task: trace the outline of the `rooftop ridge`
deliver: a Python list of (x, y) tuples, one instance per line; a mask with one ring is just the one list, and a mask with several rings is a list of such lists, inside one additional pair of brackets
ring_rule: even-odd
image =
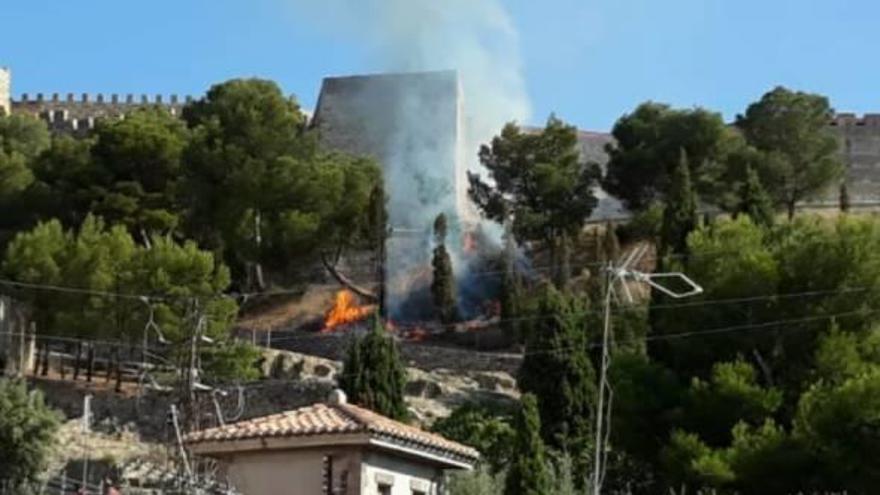
[(426, 449), (445, 451), (454, 455), (475, 458), (479, 457), (479, 452), (468, 446), (447, 439), (441, 436), (381, 415), (373, 411), (349, 403), (333, 404), (320, 402), (308, 406), (192, 432), (185, 436), (184, 441), (190, 444), (215, 441), (220, 442), (244, 440), (271, 437), (288, 437), (358, 433), (366, 433), (388, 439), (414, 444)]

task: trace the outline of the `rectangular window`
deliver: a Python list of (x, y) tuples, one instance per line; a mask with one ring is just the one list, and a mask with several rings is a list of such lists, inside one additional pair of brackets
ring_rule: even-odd
[(378, 487), (378, 494), (381, 495), (391, 495), (392, 486), (387, 484), (379, 484)]

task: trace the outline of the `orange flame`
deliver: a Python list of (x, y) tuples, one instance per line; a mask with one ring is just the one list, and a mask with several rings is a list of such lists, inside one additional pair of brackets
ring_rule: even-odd
[(334, 305), (328, 312), (325, 319), (324, 330), (330, 330), (337, 326), (355, 322), (364, 319), (375, 310), (374, 305), (367, 305), (361, 306), (356, 303), (354, 294), (348, 290), (341, 290), (336, 293)]

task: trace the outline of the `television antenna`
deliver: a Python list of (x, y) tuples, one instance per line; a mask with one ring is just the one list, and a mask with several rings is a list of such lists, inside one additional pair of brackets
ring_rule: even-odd
[[(630, 282), (642, 283), (672, 298), (681, 299), (701, 294), (704, 290), (701, 286), (681, 272), (671, 272), (649, 273), (640, 271), (635, 268), (643, 258), (648, 248), (648, 244), (642, 244), (625, 255), (616, 264), (612, 262), (605, 268), (606, 278), (601, 361), (596, 414), (594, 465), (592, 484), (593, 495), (600, 495), (607, 465), (607, 454), (609, 447), (613, 391), (608, 380), (608, 373), (611, 362), (611, 353), (610, 349), (613, 338), (611, 315), (612, 300), (620, 302), (617, 297), (617, 289), (622, 292), (627, 304), (632, 304), (634, 300), (629, 287)], [(674, 279), (684, 284), (681, 289), (672, 288), (667, 284)]]

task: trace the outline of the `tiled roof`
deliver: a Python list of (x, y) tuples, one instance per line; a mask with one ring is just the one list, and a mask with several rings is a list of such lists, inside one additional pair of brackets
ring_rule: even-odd
[(390, 439), (399, 443), (409, 444), (423, 449), (443, 451), (450, 454), (474, 460), (479, 457), (479, 453), (473, 448), (448, 440), (443, 437), (391, 419), (371, 411), (348, 403), (336, 404), (319, 403), (310, 406), (213, 428), (192, 432), (185, 437), (185, 442), (191, 445), (206, 442), (218, 442), (253, 439), (312, 436), (340, 434), (366, 433), (381, 439)]

